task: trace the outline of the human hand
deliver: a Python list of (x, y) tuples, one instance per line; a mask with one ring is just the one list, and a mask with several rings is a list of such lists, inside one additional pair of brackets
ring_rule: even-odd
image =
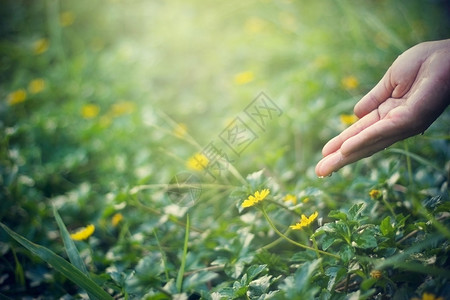
[(354, 106), (354, 114), (360, 119), (337, 136), (330, 140), (323, 148), (322, 153), (324, 157), (317, 165), (315, 171), (319, 177), (326, 176), (346, 165), (371, 155), (399, 141), (423, 132), (438, 118), (450, 103), (450, 39), (446, 40), (421, 43), (407, 50), (397, 58), (377, 85)]

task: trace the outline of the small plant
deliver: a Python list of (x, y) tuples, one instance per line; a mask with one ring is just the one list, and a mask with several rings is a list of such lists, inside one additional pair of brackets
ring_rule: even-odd
[(0, 26), (0, 299), (51, 299), (301, 299), (336, 300), (352, 299), (450, 299), (449, 256), (450, 226), (448, 110), (424, 134), (396, 144), (382, 152), (344, 168), (330, 177), (320, 179), (312, 172), (325, 142), (356, 121), (351, 108), (379, 79), (391, 62), (409, 46), (423, 41), (448, 37), (448, 23), (442, 1), (369, 1), (219, 1), (213, 2), (187, 0), (159, 1), (122, 0), (74, 1), (47, 0), (43, 1), (2, 1)]

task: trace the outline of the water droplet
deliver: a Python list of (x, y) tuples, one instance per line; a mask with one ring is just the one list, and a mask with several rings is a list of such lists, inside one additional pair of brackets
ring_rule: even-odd
[(330, 173), (329, 175), (325, 176), (318, 176), (319, 179), (322, 179), (326, 177), (331, 177), (333, 173), (334, 172)]

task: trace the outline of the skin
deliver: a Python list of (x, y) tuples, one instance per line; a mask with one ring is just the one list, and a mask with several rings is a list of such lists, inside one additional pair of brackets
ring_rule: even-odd
[(407, 50), (397, 58), (377, 85), (355, 105), (354, 112), (359, 120), (332, 139), (322, 149), (323, 159), (318, 162), (315, 171), (319, 177), (330, 175), (344, 166), (369, 156), (399, 141), (423, 132), (440, 116), (450, 103), (450, 39), (446, 40), (421, 43)]

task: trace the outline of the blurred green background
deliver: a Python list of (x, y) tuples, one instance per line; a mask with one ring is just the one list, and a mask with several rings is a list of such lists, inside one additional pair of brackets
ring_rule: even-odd
[[(313, 186), (336, 194), (334, 200), (326, 204), (337, 207), (360, 192), (360, 186), (381, 180), (380, 162), (398, 158), (392, 153), (383, 153), (345, 168), (328, 180), (318, 180), (313, 171), (324, 143), (347, 126), (341, 117), (352, 112), (353, 105), (376, 84), (390, 65), (401, 52), (422, 41), (448, 38), (450, 33), (448, 1), (417, 0), (313, 1), (263, 0), (254, 1), (146, 0), (47, 1), (0, 0), (0, 220), (30, 240), (58, 251), (61, 247), (51, 208), (56, 205), (70, 231), (93, 222), (97, 227), (97, 239), (92, 242), (96, 250), (90, 253), (101, 274), (113, 261), (125, 267), (133, 265), (146, 250), (135, 245), (117, 251), (114, 258), (106, 255), (116, 243), (113, 226), (107, 220), (118, 211), (124, 214), (131, 232), (149, 237), (149, 228), (161, 226), (163, 217), (174, 214), (164, 210), (171, 202), (160, 188), (146, 193), (143, 201), (150, 207), (164, 212), (162, 216), (149, 213), (127, 202), (130, 189), (142, 185), (168, 184), (179, 172), (193, 172), (185, 162), (212, 141), (229, 156), (236, 173), (227, 170), (213, 180), (201, 172), (196, 172), (202, 183), (211, 184), (240, 185), (239, 177), (264, 168), (286, 189), (300, 191)], [(2, 231), (0, 235), (1, 266), (0, 293), (37, 295), (43, 286), (53, 295), (63, 295), (68, 283), (10, 241)], [(243, 116), (244, 109), (263, 91), (283, 112), (263, 128), (252, 127), (259, 137), (239, 155), (228, 149), (219, 136), (234, 117)], [(409, 142), (409, 150), (432, 161), (439, 167), (448, 163), (448, 140), (449, 116), (447, 111), (424, 135)], [(220, 212), (235, 209), (226, 192), (209, 191), (205, 185), (202, 192), (212, 206), (195, 206), (191, 223), (199, 228), (212, 225)], [(417, 172), (414, 177), (421, 184), (437, 185), (440, 179)], [(16, 268), (22, 264), (27, 282), (20, 284)], [(165, 234), (177, 238), (168, 228)]]

